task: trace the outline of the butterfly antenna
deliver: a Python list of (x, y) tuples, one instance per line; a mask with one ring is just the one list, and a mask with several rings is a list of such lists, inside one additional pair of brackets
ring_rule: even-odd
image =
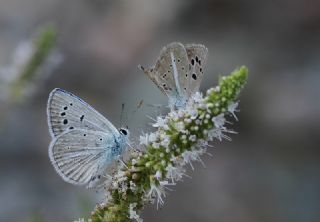
[(126, 129), (127, 127), (128, 129), (127, 123), (128, 125), (129, 120), (128, 122), (128, 112), (124, 112), (125, 116)]
[(144, 101), (142, 98), (139, 102), (139, 104), (138, 102), (134, 111), (132, 111), (132, 115), (133, 115), (143, 106), (144, 102)]
[(122, 126), (123, 116), (124, 108), (125, 104), (123, 102), (121, 108), (120, 121), (120, 126)]

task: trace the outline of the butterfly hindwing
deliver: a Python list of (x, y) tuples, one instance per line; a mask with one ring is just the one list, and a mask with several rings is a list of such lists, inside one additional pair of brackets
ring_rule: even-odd
[(190, 95), (198, 91), (202, 80), (203, 79), (204, 67), (206, 62), (208, 51), (208, 50), (204, 45), (198, 44), (186, 44), (185, 48), (186, 48), (188, 58), (190, 66), (189, 67), (190, 74), (189, 77), (189, 88), (188, 95)]
[(118, 130), (105, 118), (93, 108), (82, 100), (73, 94), (68, 92), (61, 89), (54, 89), (50, 94), (48, 101), (47, 108), (48, 121), (49, 129), (50, 133), (53, 138), (61, 134), (67, 130), (77, 129), (81, 129), (94, 130), (113, 133), (114, 134), (118, 134)]
[(54, 138), (49, 147), (49, 157), (54, 167), (60, 176), (67, 182), (77, 185), (84, 185), (96, 179), (100, 179), (102, 173), (113, 160), (113, 150), (118, 148), (113, 135), (108, 133), (89, 130), (75, 129), (74, 130), (66, 131)]

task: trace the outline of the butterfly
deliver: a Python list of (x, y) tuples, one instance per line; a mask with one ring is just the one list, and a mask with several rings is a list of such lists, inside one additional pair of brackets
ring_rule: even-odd
[(49, 148), (49, 157), (55, 169), (64, 181), (76, 185), (87, 185), (87, 188), (95, 187), (102, 182), (108, 169), (112, 164), (124, 151), (129, 141), (129, 130), (124, 128), (116, 129), (114, 125), (88, 104), (73, 94), (62, 89), (56, 88), (50, 93), (47, 105), (47, 116), (49, 129), (52, 139)]
[(169, 102), (169, 106), (171, 110), (185, 107), (186, 104), (191, 95), (199, 90), (200, 84), (203, 78), (203, 70), (207, 58), (208, 50), (204, 45), (198, 44), (188, 44), (184, 45), (178, 42), (172, 42), (161, 50), (160, 55), (154, 66), (147, 69), (141, 66), (140, 67), (144, 72), (158, 87), (164, 94), (168, 96)]

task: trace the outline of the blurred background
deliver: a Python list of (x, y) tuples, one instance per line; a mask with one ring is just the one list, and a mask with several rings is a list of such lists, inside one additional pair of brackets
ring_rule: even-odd
[[(194, 171), (188, 171), (192, 179), (186, 178), (169, 193), (161, 210), (150, 204), (143, 212), (144, 221), (215, 221), (219, 222), (320, 221), (320, 33), (320, 2), (316, 0), (281, 0), (277, 1), (233, 0), (151, 0), (112, 1), (102, 0), (0, 0), (0, 221), (72, 221), (80, 217), (87, 217), (96, 204), (103, 199), (103, 194), (65, 183), (55, 172), (49, 160), (47, 152), (50, 140), (46, 119), (46, 104), (49, 92), (56, 87), (63, 88), (74, 93), (92, 105), (118, 127), (123, 123), (131, 129), (133, 141), (143, 131), (151, 130), (146, 115), (156, 116), (158, 110), (149, 104), (167, 104), (166, 98), (138, 68), (138, 64), (149, 66), (153, 64), (163, 46), (173, 41), (203, 43), (210, 49), (204, 79), (201, 87), (203, 91), (217, 83), (219, 75), (228, 74), (237, 67), (245, 65), (250, 69), (249, 81), (240, 98), (239, 121), (230, 126), (240, 134), (232, 135), (233, 141), (215, 142), (211, 151), (213, 157), (204, 156), (206, 168), (197, 163)], [(120, 123), (121, 103), (125, 103), (124, 120)], [(140, 100), (144, 100), (144, 105), (136, 111)]]

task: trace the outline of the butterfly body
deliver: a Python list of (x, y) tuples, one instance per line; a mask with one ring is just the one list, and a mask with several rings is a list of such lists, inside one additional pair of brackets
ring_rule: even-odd
[(101, 182), (108, 169), (112, 164), (124, 151), (128, 142), (129, 134), (128, 129), (117, 129), (104, 117), (81, 99), (70, 93), (61, 89), (54, 89), (50, 94), (48, 101), (47, 110), (49, 130), (52, 137), (52, 141), (49, 147), (49, 157), (57, 173), (67, 182), (77, 185), (85, 185), (92, 187)]
[(168, 45), (161, 50), (160, 55), (154, 66), (146, 69), (141, 66), (141, 68), (145, 73), (169, 99), (169, 107), (172, 109), (177, 109), (185, 107), (186, 104), (191, 95), (199, 90), (199, 87), (203, 77), (203, 71), (208, 51), (206, 47), (200, 44), (189, 44), (183, 45), (182, 43), (174, 42)]

